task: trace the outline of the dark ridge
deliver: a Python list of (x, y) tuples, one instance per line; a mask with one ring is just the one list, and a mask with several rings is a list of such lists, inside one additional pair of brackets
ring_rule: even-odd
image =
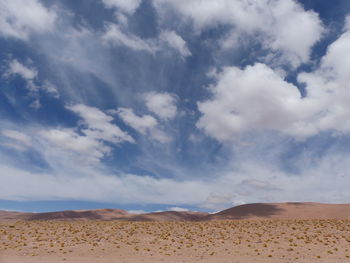
[(242, 205), (227, 209), (212, 215), (211, 217), (215, 218), (220, 217), (231, 219), (243, 219), (250, 216), (263, 217), (269, 218), (270, 216), (275, 215), (283, 211), (284, 210), (277, 207), (277, 206), (273, 204), (255, 203), (253, 204), (248, 204)]

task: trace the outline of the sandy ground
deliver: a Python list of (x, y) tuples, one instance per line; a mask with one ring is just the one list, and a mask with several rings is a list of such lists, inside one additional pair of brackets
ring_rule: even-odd
[(37, 262), (54, 263), (58, 262), (95, 263), (132, 263), (183, 262), (224, 263), (277, 262), (281, 263), (288, 262), (312, 263), (316, 262), (333, 263), (350, 263), (350, 220), (284, 220), (234, 221), (225, 221), (193, 222), (131, 222), (109, 221), (48, 221), (16, 222), (0, 222), (0, 263), (32, 263)]

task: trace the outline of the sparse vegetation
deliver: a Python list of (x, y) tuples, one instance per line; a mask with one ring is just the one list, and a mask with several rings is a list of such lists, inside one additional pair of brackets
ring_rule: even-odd
[(15, 252), (19, 255), (29, 255), (36, 257), (43, 255), (64, 255), (68, 257), (78, 250), (92, 255), (100, 253), (106, 254), (121, 253), (143, 257), (154, 257), (154, 255), (177, 257), (187, 255), (194, 261), (207, 257), (211, 259), (218, 257), (227, 258), (227, 259), (239, 256), (246, 257), (258, 257), (263, 256), (269, 260), (278, 260), (282, 262), (303, 260), (307, 258), (314, 259), (328, 259), (334, 262), (341, 262), (349, 259), (350, 220), (282, 220), (238, 221), (180, 222), (140, 222), (100, 221), (40, 221), (8, 223), (4, 222), (0, 223), (0, 254)]

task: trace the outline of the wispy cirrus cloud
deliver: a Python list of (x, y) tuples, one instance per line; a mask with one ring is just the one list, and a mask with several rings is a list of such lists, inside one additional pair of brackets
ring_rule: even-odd
[(9, 61), (7, 66), (7, 70), (2, 75), (10, 81), (17, 76), (21, 77), (26, 83), (25, 88), (29, 91), (29, 95), (35, 100), (29, 105), (34, 108), (37, 109), (41, 107), (39, 92), (42, 91), (51, 96), (57, 99), (60, 95), (56, 87), (49, 81), (45, 79), (41, 81), (38, 76), (39, 73), (37, 69), (31, 65), (26, 65), (22, 63), (15, 59)]

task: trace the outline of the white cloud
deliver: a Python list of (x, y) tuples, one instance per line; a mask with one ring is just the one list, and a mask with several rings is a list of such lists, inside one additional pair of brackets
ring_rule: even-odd
[(40, 85), (40, 89), (44, 90), (45, 92), (49, 94), (55, 98), (59, 98), (60, 96), (58, 91), (56, 87), (52, 83), (47, 80), (44, 80), (41, 86)]
[(155, 6), (162, 16), (166, 16), (169, 8), (175, 11), (186, 19), (192, 21), (197, 31), (201, 31), (207, 28), (213, 28), (219, 25), (227, 25), (231, 26), (231, 32), (223, 43), (223, 47), (235, 47), (240, 43), (236, 40), (243, 36), (253, 37), (254, 41), (259, 40), (265, 48), (269, 49), (278, 54), (275, 55), (280, 56), (279, 52), (283, 53), (282, 58), (296, 67), (302, 63), (308, 61), (311, 47), (320, 39), (324, 30), (321, 22), (317, 14), (312, 11), (305, 11), (300, 4), (293, 0), (275, 0), (271, 1), (267, 0), (257, 1), (241, 0), (237, 1), (225, 0), (210, 1), (194, 0), (181, 0), (177, 1), (165, 0), (154, 0)]
[(187, 44), (185, 40), (175, 32), (173, 31), (163, 31), (160, 35), (160, 39), (165, 42), (171, 47), (178, 51), (182, 57), (190, 56), (191, 54), (187, 46)]
[(134, 113), (132, 109), (126, 108), (119, 108), (117, 112), (117, 114), (121, 117), (124, 122), (139, 132), (145, 134), (145, 133), (148, 129), (152, 129), (156, 127), (158, 124), (157, 120), (153, 117), (149, 115), (147, 115), (139, 116)]
[(31, 33), (43, 33), (48, 32), (52, 30), (54, 26), (56, 18), (56, 14), (51, 10), (49, 10), (42, 5), (39, 0), (2, 0), (0, 3), (0, 36), (9, 37), (19, 38), (24, 40), (28, 38)]
[(67, 110), (68, 109), (78, 114), (83, 119), (83, 123), (88, 127), (81, 129), (83, 133), (90, 138), (97, 140), (103, 140), (107, 142), (116, 143), (124, 142), (125, 141), (133, 143), (134, 141), (132, 137), (125, 132), (121, 130), (117, 125), (112, 124), (113, 118), (100, 110), (94, 107), (87, 106), (83, 104), (77, 104), (72, 106), (67, 106)]
[(152, 116), (151, 115), (147, 115), (139, 116), (134, 113), (132, 109), (126, 108), (119, 108), (117, 112), (117, 113), (125, 123), (139, 132), (144, 135), (146, 134), (150, 136), (150, 138), (162, 143), (167, 143), (171, 141), (171, 137), (169, 136), (163, 131), (158, 127), (159, 125), (158, 121)]
[(153, 53), (155, 52), (157, 48), (155, 44), (151, 41), (144, 40), (134, 35), (122, 32), (122, 31), (118, 25), (114, 24), (109, 24), (106, 28), (105, 32), (102, 36), (102, 41), (113, 45), (123, 45), (135, 50), (140, 50), (147, 51)]
[(23, 133), (16, 130), (4, 129), (6, 130), (2, 130), (2, 135), (6, 137), (14, 140), (28, 147), (30, 147), (32, 144), (31, 138), (27, 135)]
[(166, 209), (169, 211), (182, 212), (190, 211), (189, 210), (189, 209), (181, 207), (171, 207)]
[[(308, 120), (310, 116), (316, 113), (312, 103), (308, 103), (307, 99), (302, 100), (299, 90), (293, 85), (284, 81), (280, 76), (267, 66), (262, 64), (256, 64), (253, 66), (248, 66), (244, 70), (234, 67), (227, 67), (220, 73), (216, 75), (217, 84), (212, 87), (213, 98), (207, 101), (198, 104), (199, 111), (203, 114), (196, 125), (200, 128), (203, 128), (207, 134), (221, 141), (230, 140), (234, 140), (237, 136), (246, 132), (272, 131), (275, 130), (288, 133), (298, 133), (299, 121)], [(300, 132), (311, 134), (315, 132), (312, 126), (308, 132), (308, 124)]]
[[(242, 148), (237, 150), (239, 158), (233, 160), (229, 172), (221, 172), (209, 177), (204, 170), (201, 177), (192, 176), (180, 180), (169, 178), (158, 178), (109, 172), (101, 163), (96, 163), (92, 166), (84, 166), (69, 154), (75, 150), (78, 156), (85, 155), (87, 150), (92, 158), (99, 159), (98, 155), (94, 157), (94, 153), (98, 153), (94, 147), (95, 143), (85, 142), (72, 130), (62, 130), (49, 133), (47, 137), (56, 144), (45, 144), (44, 140), (34, 147), (43, 157), (50, 167), (48, 172), (34, 172), (29, 169), (21, 169), (7, 161), (6, 154), (0, 150), (0, 169), (2, 173), (0, 180), (0, 199), (17, 200), (75, 200), (115, 202), (121, 204), (165, 204), (170, 207), (196, 206), (212, 210), (219, 210), (243, 203), (259, 202), (294, 201), (345, 202), (350, 198), (348, 191), (349, 187), (348, 173), (350, 156), (329, 151), (322, 157), (309, 158), (308, 153), (295, 160), (302, 172), (298, 174), (291, 174), (284, 171), (279, 167), (278, 161), (268, 163), (260, 161), (246, 153), (247, 149)], [(40, 132), (32, 131), (36, 142), (40, 140)], [(250, 150), (255, 151), (256, 147), (252, 145)]]
[(54, 146), (67, 151), (68, 154), (72, 155), (72, 153), (77, 154), (77, 158), (88, 164), (91, 163), (96, 163), (100, 161), (103, 157), (111, 152), (111, 148), (100, 141), (95, 139), (88, 136), (82, 136), (77, 133), (71, 129), (53, 129), (49, 130), (41, 130), (40, 135), (54, 145)]
[[(91, 168), (85, 169), (77, 167), (78, 170), (72, 171), (67, 171), (62, 167), (61, 171), (56, 171), (55, 174), (35, 173), (0, 164), (0, 168), (4, 176), (0, 177), (0, 198), (12, 200), (60, 200), (64, 199), (75, 200), (104, 201), (120, 203), (136, 203), (140, 204), (159, 203), (165, 204), (186, 203), (193, 203), (205, 196), (206, 186), (202, 187), (201, 183), (190, 181), (177, 181), (170, 179), (157, 179), (146, 176), (127, 175), (121, 176), (106, 175)], [(192, 191), (198, 187), (201, 187), (195, 192)]]
[(124, 12), (129, 14), (133, 14), (137, 8), (138, 8), (142, 1), (143, 0), (102, 0), (102, 1), (107, 8), (115, 8), (119, 9)]
[[(160, 201), (168, 206), (199, 205), (212, 209), (224, 208), (241, 202), (297, 200), (337, 202), (349, 201), (348, 190), (349, 155), (328, 155), (310, 164), (300, 166), (301, 174), (288, 174), (276, 165), (254, 162), (249, 159), (233, 160), (240, 166), (228, 174), (215, 173), (215, 178), (206, 170), (199, 176), (187, 175), (180, 165), (174, 168), (183, 180), (131, 175), (115, 175), (98, 162), (112, 152), (111, 144), (117, 144), (126, 141), (133, 142), (132, 137), (113, 124), (113, 118), (98, 109), (82, 105), (76, 105), (68, 108), (83, 117), (78, 128), (70, 129), (56, 128), (52, 129), (42, 128), (30, 134), (24, 128), (22, 133), (32, 139), (32, 143), (50, 168), (49, 172), (37, 173), (6, 162), (10, 158), (0, 154), (0, 194), (3, 199), (42, 200), (73, 199), (127, 203), (156, 203)], [(331, 45), (319, 68), (313, 72), (300, 74), (298, 80), (306, 84), (307, 95), (302, 99), (296, 86), (286, 82), (282, 75), (263, 64), (256, 64), (245, 68), (229, 67), (213, 76), (217, 79), (211, 89), (212, 98), (199, 104), (202, 117), (198, 124), (207, 134), (221, 141), (231, 140), (247, 133), (275, 131), (302, 139), (329, 130), (347, 133), (350, 129), (347, 119), (349, 115), (348, 92), (350, 80), (348, 75), (350, 47), (349, 32), (347, 31)], [(266, 7), (261, 12), (254, 9), (261, 2), (251, 1), (253, 7), (240, 8), (246, 1), (226, 1), (228, 8), (237, 5), (237, 9), (231, 8), (218, 12), (214, 10), (225, 1), (168, 1), (168, 6), (198, 4), (199, 8), (210, 6), (198, 21), (199, 14), (185, 15), (195, 22), (198, 30), (222, 24), (230, 25), (232, 30), (222, 44), (229, 48), (234, 44), (228, 40), (236, 33), (245, 36), (253, 32), (265, 47), (270, 46), (271, 52), (278, 57), (280, 50), (284, 57), (295, 64), (307, 61), (310, 47), (319, 37), (322, 30), (317, 17), (314, 13), (294, 8), (297, 2), (285, 1), (270, 1), (267, 8), (272, 12), (271, 19), (266, 17)], [(61, 41), (41, 39), (40, 44), (33, 47), (47, 54), (64, 86), (69, 98), (73, 101), (83, 101), (82, 92), (78, 92), (67, 76), (72, 66), (81, 73), (94, 74), (108, 83), (121, 101), (130, 94), (115, 85), (115, 73), (108, 63), (110, 54), (103, 46), (96, 33), (85, 29), (75, 30), (64, 27), (57, 38)], [(164, 33), (153, 39), (143, 39), (131, 34), (119, 24), (106, 41), (119, 45), (130, 46), (133, 50), (157, 51), (165, 44)], [(174, 119), (178, 112), (175, 95), (154, 92), (147, 95), (146, 102), (149, 110), (163, 120)], [(165, 141), (168, 136), (160, 129), (153, 128), (151, 119), (134, 113), (130, 109), (134, 116), (128, 114), (128, 125), (146, 133), (152, 130), (152, 137), (156, 134)], [(45, 85), (39, 83), (37, 70), (28, 63), (13, 66), (14, 72), (26, 80), (33, 81), (31, 91)], [(26, 39), (33, 32), (48, 32), (34, 29), (28, 23), (16, 33), (5, 33), (3, 23), (10, 23), (0, 16), (0, 34)], [(179, 39), (167, 43), (184, 55), (188, 46)], [(23, 144), (7, 136), (6, 146), (21, 150)], [(93, 164), (94, 169), (86, 169), (77, 162), (77, 157)], [(298, 26), (290, 21), (304, 21), (305, 28)], [(242, 18), (237, 18), (229, 13), (242, 11)], [(197, 13), (198, 8), (194, 7), (185, 11)], [(61, 43), (66, 43), (66, 48), (62, 51)], [(86, 88), (95, 91), (96, 87), (91, 86)], [(9, 2), (1, 1), (0, 7)], [(239, 156), (243, 152), (237, 152), (234, 156)], [(163, 125), (159, 119), (156, 125)], [(275, 188), (281, 190), (275, 194)], [(49, 83), (46, 90), (51, 90)], [(147, 154), (152, 155), (151, 149)]]
[(167, 93), (162, 93), (150, 92), (145, 94), (145, 97), (146, 105), (149, 111), (153, 112), (155, 114), (160, 118), (166, 120), (175, 118), (177, 114), (176, 98), (173, 94)]
[(68, 109), (78, 114), (83, 119), (79, 123), (80, 126), (75, 129), (64, 128), (54, 129), (43, 129), (39, 131), (39, 135), (59, 150), (63, 151), (63, 154), (71, 156), (75, 159), (80, 161), (84, 164), (95, 164), (112, 152), (111, 144), (115, 145), (124, 142), (134, 143), (134, 139), (128, 134), (112, 123), (113, 118), (95, 107), (90, 107), (82, 104), (78, 104), (73, 106), (67, 106)]
[(36, 78), (38, 74), (38, 72), (36, 68), (28, 66), (26, 66), (18, 61), (19, 60), (13, 59), (15, 60), (10, 61), (8, 71), (4, 74), (7, 75), (13, 75), (17, 74), (21, 76), (24, 79), (30, 81), (28, 80), (32, 80)]
[(350, 78), (347, 70), (350, 66), (350, 33), (346, 27), (345, 32), (335, 41), (329, 47), (326, 54), (322, 59), (319, 68), (309, 73), (299, 73), (298, 81), (305, 84), (306, 96), (302, 98), (298, 88), (294, 85), (285, 81), (282, 76), (264, 64), (256, 64), (252, 66), (248, 66), (243, 70), (236, 67), (226, 67), (219, 73), (213, 74), (217, 82), (211, 87), (212, 99), (198, 103), (199, 111), (203, 114), (196, 125), (209, 135), (221, 141), (232, 140), (246, 133), (270, 131), (277, 131), (301, 139), (312, 136), (324, 131), (331, 131), (346, 134), (350, 132), (350, 125), (347, 120), (350, 113), (350, 107), (348, 103), (350, 98), (348, 93)]
[(43, 80), (41, 84), (38, 77), (38, 70), (34, 67), (30, 65), (26, 65), (22, 63), (15, 59), (12, 59), (8, 64), (8, 68), (3, 75), (8, 78), (14, 75), (18, 75), (26, 81), (26, 87), (30, 94), (34, 99), (30, 104), (30, 108), (31, 107), (38, 110), (41, 106), (39, 95), (39, 91), (41, 90), (45, 92), (55, 98), (59, 98), (59, 92), (53, 84), (47, 80)]
[(110, 24), (106, 25), (105, 31), (102, 35), (101, 39), (103, 43), (119, 46), (125, 46), (137, 51), (146, 51), (154, 54), (159, 51), (167, 47), (171, 48), (178, 52), (183, 58), (191, 55), (186, 43), (176, 32), (172, 31), (162, 31), (158, 38), (143, 39), (133, 34), (129, 33), (122, 27), (116, 24)]
[(350, 125), (347, 120), (350, 113), (350, 106), (348, 102), (350, 98), (349, 94), (350, 84), (350, 76), (346, 69), (350, 67), (350, 28), (345, 25), (345, 32), (333, 43), (328, 47), (326, 55), (322, 58), (320, 67), (314, 71), (309, 73), (301, 73), (298, 77), (298, 81), (306, 85), (307, 96), (313, 103), (318, 105), (319, 109), (316, 116), (309, 120), (320, 131), (324, 131), (331, 130), (347, 134), (350, 132)]
[(350, 98), (349, 94), (350, 84), (350, 76), (347, 70), (350, 66), (350, 29), (346, 26), (346, 31), (333, 43), (329, 47), (326, 55), (322, 58), (320, 67), (316, 71), (308, 73), (301, 73), (298, 77), (298, 81), (306, 84), (307, 96), (314, 99), (315, 103), (321, 104), (319, 114), (314, 122), (317, 122), (318, 130), (333, 130), (348, 134), (350, 131), (350, 125), (348, 121), (348, 117), (350, 114), (350, 106), (348, 102)]

